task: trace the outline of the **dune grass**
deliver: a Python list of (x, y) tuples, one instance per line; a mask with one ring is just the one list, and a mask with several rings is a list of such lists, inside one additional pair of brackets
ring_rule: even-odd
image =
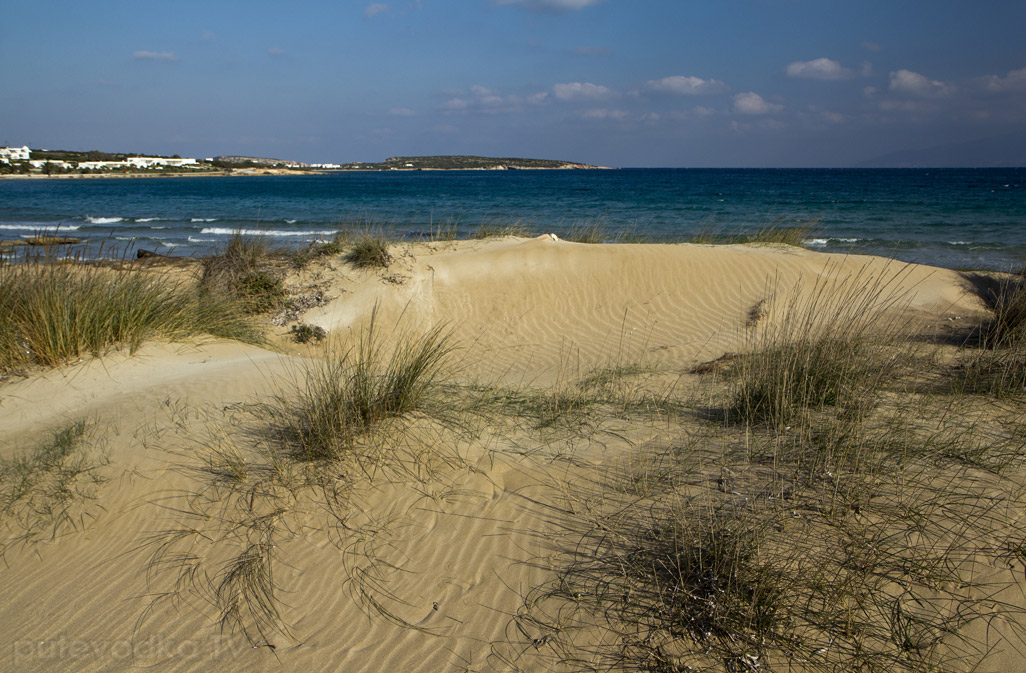
[(79, 529), (92, 514), (85, 507), (86, 503), (96, 498), (98, 489), (105, 481), (101, 471), (107, 460), (85, 445), (90, 427), (84, 420), (51, 430), (48, 439), (8, 459), (0, 459), (0, 524), (3, 534), (0, 538), (0, 559), (12, 544), (51, 541), (66, 531)]
[[(553, 656), (547, 665), (589, 670), (664, 671), (969, 671), (1000, 647), (1016, 648), (1026, 635), (1026, 612), (1015, 600), (1017, 580), (1006, 564), (1020, 558), (1022, 537), (1017, 504), (1026, 493), (1020, 474), (1026, 460), (1025, 411), (1015, 399), (999, 405), (957, 392), (924, 389), (895, 376), (896, 360), (917, 346), (909, 324), (886, 319), (887, 311), (904, 305), (897, 279), (874, 285), (857, 276), (838, 286), (797, 293), (771, 307), (767, 326), (756, 328), (724, 383), (723, 410), (730, 423), (695, 427), (682, 419), (688, 443), (648, 447), (652, 467), (608, 468), (603, 477), (567, 490), (565, 527), (547, 553), (555, 579), (529, 592), (515, 622), (528, 647)], [(977, 636), (996, 614), (1001, 616), (1003, 642)]]
[(332, 348), (323, 361), (312, 366), (295, 388), (277, 396), (266, 408), (267, 417), (272, 419), (280, 440), (292, 455), (309, 460), (339, 458), (359, 438), (384, 421), (416, 411), (442, 372), (447, 357), (453, 349), (446, 332), (441, 328), (432, 329), (420, 336), (401, 338), (388, 353), (377, 332), (376, 320), (372, 318), (370, 325), (353, 346)]
[[(750, 319), (745, 348), (732, 365), (732, 398), (725, 411), (727, 419), (745, 424), (766, 424), (784, 428), (810, 410), (834, 407), (841, 411), (861, 414), (875, 403), (876, 391), (890, 376), (895, 357), (878, 347), (889, 341), (901, 325), (886, 323), (886, 314), (900, 308), (905, 296), (899, 289), (905, 270), (886, 278), (871, 278), (864, 269), (841, 279), (820, 280), (811, 288), (794, 287), (780, 302), (777, 319), (761, 324)], [(761, 314), (765, 309), (760, 306), (756, 312)]]
[(220, 296), (235, 299), (247, 313), (260, 313), (272, 310), (282, 304), (286, 294), (281, 274), (274, 270), (268, 262), (274, 252), (265, 240), (258, 236), (246, 236), (237, 231), (232, 234), (224, 245), (212, 255), (203, 259), (203, 271), (199, 286), (210, 296)]
[(357, 268), (387, 268), (392, 261), (392, 257), (389, 251), (389, 242), (382, 233), (365, 233), (355, 241), (343, 257), (348, 263)]
[(818, 228), (815, 223), (789, 224), (781, 220), (758, 227), (747, 229), (726, 228), (710, 225), (690, 235), (684, 237), (683, 242), (710, 245), (749, 244), (780, 244), (798, 247), (803, 246), (805, 241), (815, 234)]
[(98, 355), (116, 347), (126, 347), (133, 352), (145, 341), (156, 338), (180, 339), (202, 334), (253, 342), (260, 336), (234, 301), (221, 295), (203, 292), (188, 281), (174, 279), (159, 270), (119, 269), (91, 264), (34, 259), (19, 263), (0, 263), (0, 371), (30, 364), (54, 366), (88, 354)]
[(509, 222), (487, 221), (480, 224), (473, 232), (472, 236), (476, 239), (482, 239), (502, 237), (529, 237), (535, 235), (529, 225), (521, 219)]
[(990, 393), (1003, 397), (1020, 397), (1026, 394), (1026, 269), (1013, 276), (1002, 280), (992, 295), (984, 297), (989, 301), (993, 314), (992, 318), (981, 330), (978, 347), (966, 350), (961, 371), (962, 377), (958, 385), (968, 392)]
[[(272, 646), (280, 640), (294, 640), (282, 611), (281, 590), (275, 575), (283, 542), (298, 529), (308, 529), (310, 516), (321, 518), (324, 543), (335, 545), (349, 560), (349, 545), (360, 546), (359, 559), (353, 560), (346, 580), (369, 610), (404, 626), (410, 626), (390, 613), (379, 591), (372, 545), (364, 544), (348, 505), (357, 475), (386, 474), (416, 483), (432, 472), (432, 455), (442, 452), (438, 447), (418, 448), (405, 455), (403, 431), (389, 422), (420, 412), (439, 378), (446, 373), (446, 360), (453, 348), (447, 332), (439, 327), (418, 336), (406, 335), (386, 344), (374, 319), (351, 346), (335, 344), (325, 358), (297, 371), (295, 380), (272, 399), (252, 405), (246, 429), (218, 432), (187, 453), (203, 457), (198, 464), (193, 460), (185, 470), (195, 481), (195, 488), (182, 493), (177, 526), (153, 534), (140, 548), (148, 553), (147, 566), (152, 580), (170, 574), (172, 590), (155, 592), (158, 600), (179, 597), (190, 590), (209, 597), (218, 612), (218, 621), (226, 631), (238, 630), (256, 646)], [(389, 424), (388, 440), (376, 444), (374, 435)], [(374, 516), (371, 527), (381, 535), (380, 521)]]

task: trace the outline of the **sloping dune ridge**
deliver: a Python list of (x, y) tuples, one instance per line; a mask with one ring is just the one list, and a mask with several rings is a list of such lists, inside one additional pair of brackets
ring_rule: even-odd
[[(297, 347), (277, 327), (278, 349), (218, 341), (146, 344), (135, 354), (118, 352), (0, 383), (0, 456), (9, 459), (45, 441), (53, 429), (84, 419), (84, 455), (92, 481), (72, 497), (65, 516), (27, 534), (29, 512), (7, 520), (0, 577), (0, 669), (10, 671), (532, 671), (611, 666), (595, 649), (607, 638), (599, 625), (572, 619), (580, 634), (551, 647), (558, 634), (532, 615), (539, 589), (552, 584), (562, 557), (581, 539), (569, 518), (615, 503), (594, 491), (627, 466), (718, 425), (687, 410), (707, 406), (717, 387), (691, 370), (745, 349), (747, 335), (783, 319), (792, 303), (845, 301), (854, 285), (875, 292), (869, 304), (942, 335), (953, 324), (982, 316), (986, 308), (957, 272), (875, 258), (828, 255), (785, 246), (587, 245), (541, 237), (394, 245), (388, 269), (355, 269), (340, 261), (320, 261), (293, 282), (322, 289), (332, 300), (305, 313), (303, 322), (324, 328), (330, 337), (319, 346)], [(324, 352), (356, 342), (372, 322), (386, 351), (403, 336), (441, 326), (452, 347), (431, 406), (356, 443), (377, 457), (352, 462), (329, 479), (307, 481), (268, 461), (265, 402), (287, 396)], [(559, 393), (599, 372), (625, 371), (642, 391), (681, 400), (670, 412), (623, 412), (598, 404), (578, 421), (551, 420), (546, 409), (561, 404)], [(984, 628), (974, 622), (965, 626), (987, 657), (982, 670), (1020, 670), (1026, 663), (1000, 619)], [(273, 587), (273, 613), (262, 614), (242, 591), (244, 573)], [(1002, 600), (1026, 605), (1012, 572), (994, 562), (993, 577), (1011, 582)], [(565, 660), (567, 642), (581, 642), (580, 662)]]

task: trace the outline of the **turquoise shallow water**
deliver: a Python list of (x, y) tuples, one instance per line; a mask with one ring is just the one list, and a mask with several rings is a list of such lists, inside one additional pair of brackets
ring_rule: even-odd
[(58, 229), (77, 236), (187, 255), (208, 253), (236, 229), (293, 246), (324, 238), (354, 221), (372, 221), (411, 238), (429, 235), (433, 229), (455, 227), (458, 235), (468, 236), (482, 223), (502, 224), (519, 221), (536, 231), (560, 234), (597, 223), (610, 232), (624, 231), (671, 240), (703, 230), (736, 232), (776, 225), (812, 224), (815, 232), (805, 242), (811, 249), (881, 255), (938, 266), (1007, 269), (1026, 263), (1026, 169), (631, 169), (596, 171), (359, 172), (301, 176), (209, 177), (162, 179), (0, 180), (0, 238), (15, 238)]

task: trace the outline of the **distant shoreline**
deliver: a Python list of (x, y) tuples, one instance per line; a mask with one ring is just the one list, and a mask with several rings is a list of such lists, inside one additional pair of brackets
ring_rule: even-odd
[(320, 175), (344, 173), (380, 173), (455, 172), (499, 172), (544, 171), (597, 170), (619, 170), (614, 167), (596, 166), (587, 168), (571, 167), (537, 167), (508, 169), (480, 168), (420, 168), (380, 169), (376, 168), (309, 170), (298, 170), (274, 168), (262, 169), (243, 169), (228, 171), (188, 173), (110, 173), (88, 174), (73, 173), (65, 174), (0, 174), (0, 180), (99, 179), (174, 178), (223, 177), (258, 177)]

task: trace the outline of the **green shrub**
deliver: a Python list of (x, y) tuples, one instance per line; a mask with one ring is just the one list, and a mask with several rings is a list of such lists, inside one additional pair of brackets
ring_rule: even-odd
[(296, 342), (301, 344), (321, 342), (327, 335), (326, 331), (319, 326), (302, 323), (294, 325), (290, 328), (289, 333)]
[(392, 258), (388, 251), (388, 241), (380, 235), (366, 235), (354, 244), (344, 258), (347, 262), (358, 268), (378, 267), (385, 268), (389, 266)]
[(264, 271), (254, 271), (242, 275), (236, 282), (235, 291), (250, 312), (256, 313), (269, 311), (278, 307), (287, 295), (282, 278), (272, 273)]

